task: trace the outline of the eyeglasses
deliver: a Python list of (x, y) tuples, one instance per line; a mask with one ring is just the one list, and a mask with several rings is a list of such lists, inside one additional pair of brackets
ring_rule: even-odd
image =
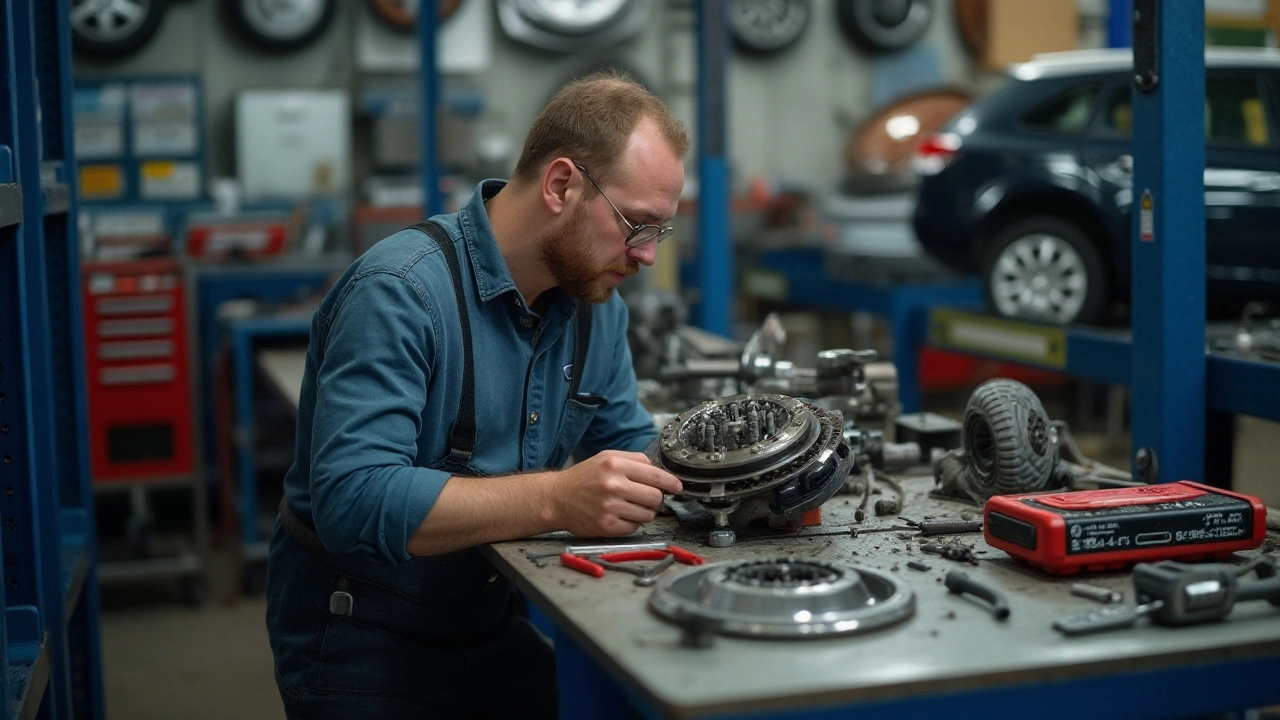
[(613, 202), (609, 198), (587, 170), (582, 165), (574, 165), (589, 180), (601, 195), (608, 203), (630, 231), (624, 242), (629, 247), (639, 247), (651, 241), (659, 242), (673, 232), (674, 228), (670, 225), (664, 226), (645, 224), (634, 224), (625, 217)]

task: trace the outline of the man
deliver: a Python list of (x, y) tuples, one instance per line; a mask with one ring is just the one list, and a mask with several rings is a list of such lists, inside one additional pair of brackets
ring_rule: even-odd
[[(479, 554), (480, 545), (562, 529), (580, 536), (624, 536), (655, 517), (666, 495), (681, 492), (680, 482), (639, 453), (656, 434), (650, 415), (639, 405), (626, 335), (627, 311), (613, 289), (653, 261), (684, 184), (682, 158), (689, 148), (687, 132), (658, 99), (622, 75), (597, 74), (562, 88), (534, 122), (510, 183), (485, 181), (461, 211), (388, 237), (351, 265), (327, 295), (314, 316), (299, 408), (296, 460), (284, 479), (285, 499), (269, 553), (267, 621), (282, 698), (290, 718), (554, 717), (556, 710), (555, 660), (547, 644), (524, 619), (511, 587)], [(560, 470), (573, 452), (586, 459)]]

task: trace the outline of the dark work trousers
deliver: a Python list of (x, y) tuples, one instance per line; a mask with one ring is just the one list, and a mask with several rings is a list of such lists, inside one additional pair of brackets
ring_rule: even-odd
[(522, 602), (503, 578), (485, 579), (479, 610), (420, 601), (398, 590), (348, 576), (343, 584), (352, 598), (350, 617), (330, 613), (329, 598), (342, 581), (341, 574), (301, 547), (278, 524), (272, 540), (271, 563), (287, 567), (285, 573), (273, 568), (267, 587), (267, 619), (276, 660), (276, 679), (290, 720), (425, 720), (433, 718), (556, 718), (557, 700), (554, 652), (545, 638), (524, 618)]

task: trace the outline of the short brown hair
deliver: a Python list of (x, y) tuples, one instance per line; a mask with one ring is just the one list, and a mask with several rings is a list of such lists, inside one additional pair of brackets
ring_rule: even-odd
[(602, 70), (571, 82), (559, 90), (532, 124), (513, 174), (514, 181), (535, 182), (544, 164), (557, 157), (568, 157), (600, 176), (607, 174), (621, 156), (634, 129), (644, 118), (653, 120), (675, 152), (682, 157), (689, 151), (690, 141), (687, 130), (660, 99), (624, 73), (614, 70)]

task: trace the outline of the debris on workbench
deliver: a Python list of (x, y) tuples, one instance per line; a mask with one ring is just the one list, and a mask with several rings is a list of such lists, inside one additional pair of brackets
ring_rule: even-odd
[(1112, 589), (1084, 583), (1073, 583), (1070, 589), (1071, 594), (1080, 597), (1091, 599), (1106, 604), (1119, 603), (1123, 601), (1123, 593)]
[(929, 565), (916, 561), (909, 561), (906, 566), (914, 570), (925, 572), (929, 571), (932, 569)]
[(978, 561), (972, 547), (956, 542), (942, 543), (930, 542), (922, 545), (920, 549), (925, 552), (940, 555), (946, 559), (961, 562), (967, 562), (977, 566)]
[(935, 519), (937, 520), (925, 520), (918, 523), (917, 528), (921, 535), (930, 535), (976, 533), (982, 531), (983, 524), (982, 520)]
[(1007, 601), (1001, 593), (988, 585), (969, 577), (967, 573), (957, 570), (953, 570), (946, 573), (945, 584), (949, 591), (954, 594), (967, 594), (981, 599), (988, 603), (990, 611), (995, 619), (1002, 621), (1009, 617), (1010, 611)]

